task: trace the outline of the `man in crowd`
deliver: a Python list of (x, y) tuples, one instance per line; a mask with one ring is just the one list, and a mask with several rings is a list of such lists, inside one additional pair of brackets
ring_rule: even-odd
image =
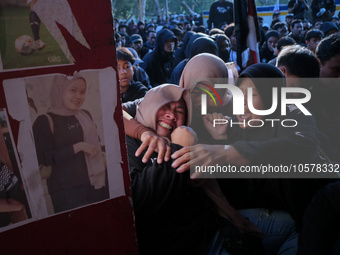
[[(311, 89), (309, 80), (299, 78), (318, 78), (320, 70), (319, 67), (319, 63), (316, 57), (311, 51), (300, 45), (293, 45), (289, 46), (286, 46), (279, 54), (277, 58), (277, 67), (282, 71), (286, 78), (286, 87), (300, 87), (305, 88), (309, 90)], [(301, 96), (297, 93), (293, 93), (294, 98)]]
[(228, 25), (229, 24), (233, 22), (233, 4), (230, 2), (226, 0), (218, 0), (211, 5), (209, 13), (208, 28), (210, 29), (214, 27), (219, 28), (220, 28), (225, 21)]
[(143, 46), (143, 41), (142, 37), (138, 34), (133, 34), (130, 38), (131, 43), (131, 47), (135, 50), (140, 58), (143, 58), (146, 54), (150, 52), (151, 50), (146, 47)]
[(169, 82), (172, 72), (176, 65), (174, 54), (173, 54), (176, 47), (177, 42), (177, 38), (172, 31), (164, 28), (157, 33), (156, 40), (156, 44), (155, 49), (151, 52), (144, 56), (143, 61), (140, 65), (147, 73), (149, 75), (150, 81), (151, 86), (154, 87)]
[(309, 50), (311, 50), (315, 55), (316, 49), (317, 47), (320, 42), (324, 37), (324, 36), (323, 32), (317, 29), (311, 29), (313, 30), (309, 30), (306, 34), (306, 43)]
[(330, 21), (333, 16), (334, 16), (336, 9), (336, 7), (335, 0), (313, 0), (311, 6), (313, 19), (319, 18), (323, 20), (324, 21)]
[(306, 46), (305, 42), (305, 38), (301, 35), (303, 27), (302, 25), (302, 21), (300, 20), (294, 20), (291, 25), (291, 33), (287, 36), (292, 38), (297, 42), (295, 43), (299, 44), (303, 46)]
[(288, 13), (293, 13), (295, 19), (299, 19), (303, 20), (304, 18), (304, 12), (308, 10), (309, 8), (307, 1), (308, 0), (290, 0), (288, 3)]
[(294, 14), (292, 13), (288, 13), (285, 18), (285, 21), (287, 25), (289, 33), (291, 30), (291, 24), (293, 20)]
[(148, 31), (147, 34), (146, 38), (145, 47), (150, 48), (148, 49), (153, 50), (155, 47), (156, 36), (156, 32), (154, 31)]

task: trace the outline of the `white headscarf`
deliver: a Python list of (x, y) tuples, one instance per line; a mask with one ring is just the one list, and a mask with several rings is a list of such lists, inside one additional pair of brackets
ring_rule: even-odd
[[(92, 144), (99, 147), (101, 146), (97, 132), (97, 128), (95, 124), (88, 113), (83, 110), (79, 109), (74, 111), (69, 109), (65, 107), (63, 99), (63, 95), (70, 84), (74, 81), (78, 79), (83, 79), (86, 85), (86, 80), (77, 73), (75, 73), (72, 79), (69, 79), (65, 76), (61, 76), (59, 75), (54, 77), (52, 87), (50, 93), (50, 97), (51, 107), (50, 112), (58, 115), (65, 116), (70, 116), (74, 115), (79, 122), (82, 128), (83, 132), (83, 136), (84, 142)], [(85, 153), (85, 157), (87, 166), (88, 173), (91, 185), (96, 189), (101, 188), (105, 186), (105, 159), (102, 153), (98, 153), (95, 157), (91, 157), (89, 154)]]

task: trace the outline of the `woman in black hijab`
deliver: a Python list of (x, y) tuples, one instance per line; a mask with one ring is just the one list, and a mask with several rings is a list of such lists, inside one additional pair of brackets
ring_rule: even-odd
[[(295, 254), (297, 249), (297, 235), (295, 227), (299, 228), (303, 210), (308, 203), (318, 187), (314, 180), (269, 179), (257, 179), (265, 177), (287, 178), (295, 176), (276, 173), (269, 175), (259, 175), (259, 173), (240, 171), (247, 169), (259, 169), (263, 166), (281, 167), (293, 164), (312, 163), (317, 154), (317, 130), (313, 117), (304, 115), (299, 108), (294, 105), (286, 106), (286, 116), (281, 116), (281, 97), (279, 92), (285, 87), (284, 76), (278, 68), (268, 64), (260, 63), (246, 68), (241, 74), (236, 84), (243, 93), (244, 97), (244, 113), (236, 115), (228, 119), (228, 125), (218, 125), (220, 129), (211, 129), (214, 114), (207, 117), (211, 130), (221, 138), (221, 130), (225, 129), (224, 137), (225, 145), (198, 145), (186, 147), (174, 153), (171, 158), (177, 158), (173, 165), (180, 173), (190, 168), (217, 165), (235, 169), (235, 172), (224, 172), (214, 176), (222, 178), (243, 178), (241, 179), (219, 179), (220, 187), (230, 203), (267, 235), (262, 241), (266, 254)], [(267, 115), (260, 115), (253, 108), (250, 112), (248, 104), (261, 111), (272, 109)], [(289, 124), (281, 125), (285, 119), (294, 119), (296, 126)], [(273, 94), (277, 94), (277, 108), (272, 100)], [(196, 172), (191, 176), (196, 177), (201, 174)], [(234, 96), (234, 102), (241, 99)], [(277, 88), (277, 93), (273, 93), (273, 88)], [(190, 158), (189, 163), (184, 157)]]

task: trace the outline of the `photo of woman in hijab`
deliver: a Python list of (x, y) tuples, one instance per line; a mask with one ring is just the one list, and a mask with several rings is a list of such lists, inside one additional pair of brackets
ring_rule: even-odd
[(50, 175), (47, 170), (47, 183), (48, 191), (52, 201), (53, 207), (55, 213), (60, 212), (103, 200), (109, 197), (108, 192), (106, 162), (102, 149), (101, 142), (98, 135), (97, 127), (92, 118), (91, 113), (82, 108), (86, 98), (86, 94), (88, 87), (86, 79), (78, 74), (75, 74), (71, 80), (64, 76), (54, 76), (50, 92), (50, 107), (46, 114), (40, 115), (35, 121), (33, 125), (33, 132), (40, 168), (50, 169)]

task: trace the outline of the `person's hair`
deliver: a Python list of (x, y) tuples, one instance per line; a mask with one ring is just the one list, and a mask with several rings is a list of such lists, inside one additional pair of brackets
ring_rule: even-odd
[(210, 30), (208, 34), (210, 36), (217, 34), (224, 34), (224, 31), (218, 28), (214, 28)]
[(296, 20), (293, 20), (291, 24), (291, 28), (294, 28), (295, 24), (300, 23), (302, 23), (302, 20), (298, 19), (294, 19)]
[(270, 37), (277, 37), (275, 38), (280, 39), (280, 33), (278, 31), (274, 30), (268, 30), (265, 34), (265, 41), (268, 41)]
[(273, 29), (276, 24), (282, 22), (278, 19), (276, 19), (272, 21), (270, 27), (271, 28)]
[(173, 27), (175, 28), (170, 29), (174, 34), (176, 36), (182, 36), (183, 34), (182, 30), (177, 27)]
[(201, 25), (197, 27), (193, 30), (197, 33), (206, 33), (206, 27), (203, 25)]
[(126, 48), (124, 47), (120, 47), (122, 48), (117, 49), (117, 60), (121, 60), (128, 61), (133, 65), (135, 61), (135, 59), (132, 53)]
[(321, 41), (317, 47), (316, 52), (316, 56), (321, 62), (323, 66), (327, 60), (329, 60), (336, 55), (340, 55), (340, 33), (336, 33), (326, 37), (322, 40)]
[(320, 19), (315, 19), (313, 22), (313, 28), (317, 22), (324, 21)]
[(283, 49), (283, 47), (296, 44), (296, 42), (293, 38), (289, 37), (282, 37), (284, 38), (281, 38), (278, 40), (277, 49), (279, 52)]
[(229, 24), (225, 29), (224, 32), (226, 36), (230, 39), (230, 38), (233, 33), (235, 28), (235, 24), (233, 23)]
[(306, 48), (300, 45), (290, 45), (292, 46), (287, 46), (282, 49), (277, 58), (277, 67), (284, 66), (291, 75), (295, 75), (302, 78), (312, 78), (319, 77), (320, 68), (318, 60), (312, 52)]
[(278, 22), (274, 25), (273, 29), (279, 31), (277, 30), (283, 27), (288, 25), (287, 24), (283, 22)]
[(318, 29), (313, 29), (309, 30), (306, 34), (305, 39), (308, 41), (312, 39), (313, 38), (322, 38), (320, 39), (324, 38), (324, 35), (322, 31)]

